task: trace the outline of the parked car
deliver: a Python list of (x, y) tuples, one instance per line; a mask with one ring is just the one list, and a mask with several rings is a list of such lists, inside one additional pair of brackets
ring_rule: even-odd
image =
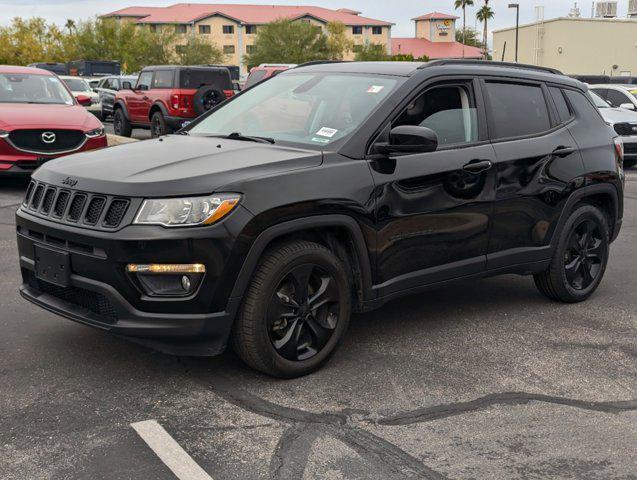
[(612, 107), (625, 109), (628, 110), (637, 110), (637, 97), (634, 95), (637, 94), (637, 85), (619, 85), (615, 84), (603, 85), (597, 84), (595, 85), (590, 85), (589, 88), (598, 95)]
[(144, 68), (141, 72), (134, 87), (131, 82), (123, 81), (122, 89), (117, 92), (113, 109), (113, 121), (115, 134), (129, 137), (133, 128), (150, 129), (153, 137), (164, 135), (180, 129), (200, 115), (234, 95), (233, 87), (228, 69), (224, 67), (153, 66)]
[(117, 92), (121, 90), (123, 82), (128, 82), (128, 84), (133, 85), (137, 82), (138, 77), (134, 75), (128, 76), (111, 76), (102, 78), (94, 89), (99, 97), (102, 110), (101, 111), (102, 119), (105, 119), (113, 115), (113, 108)]
[(99, 95), (94, 91), (86, 80), (80, 77), (66, 76), (60, 76), (60, 78), (76, 98), (80, 95), (87, 96), (90, 100), (90, 104), (86, 106), (87, 110), (99, 118), (102, 119), (102, 108)]
[[(35, 174), (16, 219), (24, 298), (48, 310), (173, 354), (215, 355), (231, 343), (242, 359), (257, 370), (279, 377), (293, 377), (313, 372), (329, 359), (346, 332), (351, 311), (367, 311), (395, 298), (459, 280), (502, 274), (533, 275), (539, 292), (554, 301), (577, 302), (589, 299), (602, 280), (613, 240), (623, 224), (623, 179), (621, 142), (588, 97), (585, 84), (542, 68), (497, 62), (449, 60), (421, 64), (401, 62), (317, 64), (289, 70), (221, 104), (174, 135), (76, 156), (41, 167)], [(58, 208), (59, 195), (70, 208)]]
[(624, 167), (629, 168), (637, 164), (637, 112), (624, 109), (611, 107), (608, 103), (593, 91), (591, 90), (589, 95), (594, 103), (599, 109), (602, 116), (608, 125), (610, 125), (621, 138), (623, 144), (624, 156)]
[(121, 67), (120, 62), (114, 61), (75, 60), (67, 63), (67, 70), (69, 75), (87, 77), (100, 77), (112, 75), (121, 75)]
[(66, 63), (45, 62), (40, 63), (33, 63), (28, 65), (28, 67), (38, 68), (52, 72), (58, 75), (68, 75), (68, 69)]
[(248, 77), (243, 87), (245, 89), (249, 88), (260, 82), (296, 66), (295, 64), (263, 64), (252, 68)]
[(87, 112), (83, 105), (88, 106), (91, 100), (88, 96), (81, 94), (75, 97), (55, 74), (46, 70), (24, 67), (0, 66), (0, 174), (29, 174), (44, 163), (54, 158), (73, 153), (86, 151), (105, 147), (107, 143), (102, 124), (95, 116)]

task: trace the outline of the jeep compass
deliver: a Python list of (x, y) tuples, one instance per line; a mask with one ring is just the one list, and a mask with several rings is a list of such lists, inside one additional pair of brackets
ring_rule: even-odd
[(324, 63), (291, 68), (215, 107), (176, 134), (49, 162), (36, 171), (16, 220), (24, 298), (52, 312), (167, 352), (182, 355), (216, 355), (230, 344), (247, 364), (270, 375), (287, 378), (312, 373), (329, 359), (346, 332), (351, 311), (368, 311), (398, 297), (456, 281), (500, 274), (532, 275), (539, 291), (553, 301), (578, 302), (589, 298), (601, 282), (609, 256), (609, 245), (619, 234), (623, 210), (622, 144), (589, 99), (585, 85), (549, 69), (511, 64), (468, 61), (442, 61), (425, 63)]

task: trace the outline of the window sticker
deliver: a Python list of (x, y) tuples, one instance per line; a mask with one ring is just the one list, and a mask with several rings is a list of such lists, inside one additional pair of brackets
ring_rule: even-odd
[(368, 88), (367, 93), (374, 94), (380, 93), (384, 88), (384, 86), (374, 85), (373, 85)]
[(314, 137), (312, 139), (313, 142), (322, 143), (326, 144), (330, 142), (330, 140), (326, 138)]
[(322, 127), (316, 134), (317, 135), (325, 137), (331, 138), (339, 131), (336, 129), (334, 129), (326, 127)]

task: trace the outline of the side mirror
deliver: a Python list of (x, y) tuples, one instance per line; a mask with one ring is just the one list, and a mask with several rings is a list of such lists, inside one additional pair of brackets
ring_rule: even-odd
[(624, 103), (620, 105), (619, 108), (630, 110), (635, 110), (635, 105), (632, 103)]
[(80, 95), (77, 95), (76, 99), (79, 104), (83, 106), (90, 106), (91, 104), (91, 98), (88, 96), (82, 94), (78, 94)]
[(435, 151), (438, 146), (437, 134), (432, 130), (426, 127), (405, 125), (395, 127), (389, 132), (389, 143), (379, 143), (375, 145), (375, 149), (380, 153), (389, 155), (394, 154), (407, 154), (426, 153)]
[(125, 90), (132, 90), (132, 86), (131, 82), (127, 81), (123, 81), (125, 82), (122, 82), (122, 89)]

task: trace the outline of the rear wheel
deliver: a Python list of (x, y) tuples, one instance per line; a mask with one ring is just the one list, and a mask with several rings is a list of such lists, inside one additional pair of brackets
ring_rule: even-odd
[(151, 122), (151, 137), (155, 138), (172, 133), (166, 122), (162, 112), (158, 111), (152, 115)]
[(264, 373), (281, 378), (292, 378), (308, 374), (320, 368), (334, 352), (348, 326), (350, 313), (350, 291), (348, 278), (344, 265), (330, 250), (316, 243), (304, 241), (294, 241), (270, 250), (262, 259), (244, 297), (244, 301), (233, 331), (233, 343), (235, 350), (248, 365)]
[(132, 132), (132, 127), (126, 116), (121, 108), (118, 108), (114, 114), (113, 125), (114, 133), (119, 136), (130, 137)]
[(556, 250), (548, 270), (534, 276), (535, 283), (541, 293), (554, 300), (571, 303), (578, 302), (585, 300), (597, 289), (603, 277), (607, 264), (609, 252), (609, 232), (608, 221), (602, 212), (596, 207), (592, 205), (581, 205), (575, 209), (567, 221), (561, 233)]

